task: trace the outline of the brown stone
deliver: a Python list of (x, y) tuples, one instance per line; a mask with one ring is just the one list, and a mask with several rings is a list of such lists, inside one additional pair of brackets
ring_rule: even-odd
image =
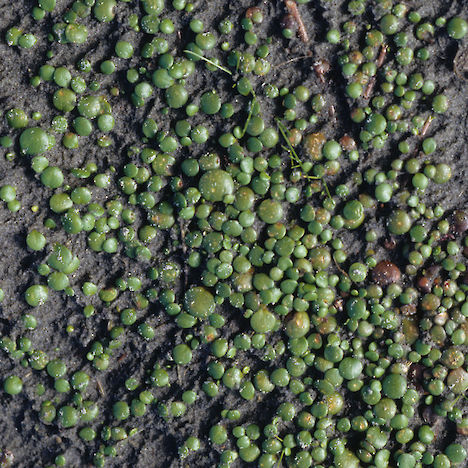
[(387, 260), (382, 260), (376, 265), (372, 271), (372, 277), (374, 282), (381, 286), (386, 286), (390, 284), (395, 283), (399, 281), (401, 277), (401, 273), (398, 267), (393, 263)]
[(468, 214), (465, 212), (461, 210), (456, 210), (453, 214), (453, 231), (458, 234), (464, 233), (464, 232), (468, 230)]
[(349, 135), (345, 134), (340, 140), (340, 144), (343, 148), (343, 149), (347, 151), (351, 151), (356, 149), (356, 144), (355, 140), (351, 137)]
[(431, 292), (432, 284), (432, 283), (427, 277), (423, 276), (418, 279), (416, 284), (419, 290), (420, 290), (423, 292), (427, 293)]

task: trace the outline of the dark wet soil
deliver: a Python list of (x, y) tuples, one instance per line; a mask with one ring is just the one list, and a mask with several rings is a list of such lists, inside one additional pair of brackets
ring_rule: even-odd
[[(158, 305), (152, 305), (146, 315), (148, 322), (157, 328), (157, 338), (145, 343), (136, 333), (125, 333), (119, 359), (112, 359), (108, 371), (96, 374), (84, 356), (90, 343), (106, 335), (109, 323), (119, 321), (115, 309), (129, 305), (130, 296), (125, 292), (111, 308), (103, 308), (97, 298), (90, 301), (82, 295), (79, 286), (88, 279), (103, 288), (125, 271), (143, 277), (148, 265), (135, 262), (121, 253), (114, 255), (91, 252), (86, 246), (86, 233), (68, 237), (58, 229), (48, 235), (51, 246), (55, 242), (65, 243), (80, 259), (82, 265), (73, 276), (74, 298), (52, 292), (47, 303), (34, 311), (40, 326), (27, 333), (35, 348), (45, 350), (49, 356), (65, 359), (70, 371), (82, 369), (99, 379), (105, 396), (99, 393), (97, 381), (93, 379), (89, 387), (87, 398), (99, 401), (102, 423), (109, 422), (109, 409), (113, 402), (126, 393), (123, 383), (130, 375), (141, 379), (151, 366), (169, 353), (180, 331)], [(116, 41), (122, 37), (138, 45), (142, 35), (132, 31), (128, 24), (130, 5), (139, 8), (136, 3), (118, 2), (116, 21), (106, 25), (89, 18), (82, 20), (91, 33), (83, 46), (51, 44), (46, 39), (52, 25), (70, 5), (69, 1), (60, 2), (53, 13), (39, 23), (31, 19), (30, 12), (36, 2), (0, 0), (0, 114), (13, 107), (23, 108), (28, 114), (38, 110), (43, 114), (39, 124), (46, 127), (56, 113), (51, 103), (52, 85), (44, 83), (36, 90), (28, 82), (45, 61), (55, 66), (74, 64), (81, 57), (89, 58), (97, 71), (99, 62), (109, 57)], [(345, 83), (339, 71), (337, 47), (324, 42), (325, 31), (347, 20), (346, 1), (312, 2), (299, 8), (311, 41), (306, 45), (297, 39), (289, 41), (281, 38), (279, 23), (285, 11), (281, 0), (259, 2), (265, 17), (258, 34), (273, 36), (270, 57), (272, 71), (264, 77), (254, 78), (258, 90), (264, 82), (291, 87), (301, 84), (326, 97), (328, 116), (320, 131), (330, 137), (346, 133), (358, 137), (358, 126), (349, 119), (350, 108), (344, 92)], [(0, 210), (0, 284), (6, 296), (0, 307), (0, 335), (16, 338), (24, 333), (20, 317), (29, 310), (23, 299), (25, 289), (39, 279), (36, 268), (49, 253), (31, 253), (26, 250), (25, 235), (32, 228), (42, 229), (45, 218), (49, 217), (48, 200), (52, 192), (42, 185), (24, 157), (19, 154), (16, 138), (14, 161), (5, 160), (6, 149), (0, 149), (0, 184), (15, 184), (22, 207), (18, 213), (10, 213), (2, 203)], [(222, 408), (239, 408), (245, 420), (261, 423), (269, 420), (279, 401), (288, 398), (287, 392), (277, 389), (270, 395), (258, 395), (254, 401), (246, 402), (223, 390), (213, 399), (202, 398), (188, 409), (184, 417), (166, 422), (158, 415), (156, 404), (137, 423), (140, 433), (119, 445), (117, 459), (108, 459), (106, 467), (213, 467), (219, 460), (218, 450), (205, 442), (202, 450), (185, 462), (178, 460), (177, 449), (189, 435), (204, 438)], [(45, 372), (33, 371), (2, 353), (0, 357), (0, 377), (16, 372), (24, 381), (24, 391), (13, 399), (0, 392), (0, 448), (14, 453), (14, 468), (47, 467), (58, 453), (66, 453), (68, 467), (82, 467), (90, 464), (93, 444), (83, 444), (75, 429), (65, 431), (40, 422), (37, 415), (42, 400), (57, 398)], [(450, 100), (449, 111), (432, 122), (428, 135), (438, 134), (437, 162), (446, 162), (452, 166), (454, 176), (448, 185), (430, 187), (423, 200), (429, 205), (439, 203), (448, 211), (466, 206), (468, 195), (465, 186), (468, 169), (467, 81), (453, 72), (458, 45), (445, 35), (438, 35), (428, 47), (433, 55), (424, 65), (424, 77), (435, 80)], [(164, 129), (170, 124), (159, 112), (163, 98), (159, 95), (137, 110), (129, 103), (130, 88), (122, 70), (109, 77), (95, 72), (103, 90), (115, 85), (121, 89), (120, 96), (110, 98), (116, 125), (111, 135), (115, 144), (108, 148), (97, 148), (95, 137), (81, 138), (78, 150), (67, 150), (58, 143), (48, 155), (51, 164), (67, 169), (95, 162), (101, 172), (113, 165), (119, 173), (129, 158), (126, 151), (142, 137), (140, 124), (149, 115)], [(161, 401), (179, 400), (183, 390), (190, 388), (198, 391), (206, 377), (207, 351), (203, 345), (194, 355), (194, 361), (170, 379), (176, 383), (169, 388), (155, 393)], [(197, 2), (197, 17), (203, 20), (206, 30), (213, 29), (227, 15), (236, 25), (251, 2), (247, 0), (229, 1), (212, 0), (208, 2)], [(213, 73), (204, 71), (196, 74), (187, 81), (189, 92), (198, 94), (215, 86), (223, 100), (231, 100), (238, 111), (246, 115), (246, 100), (232, 93), (232, 79), (219, 71), (213, 84)], [(397, 156), (396, 143), (392, 142), (383, 149), (368, 151), (356, 166), (346, 162), (337, 183), (370, 167), (388, 170), (390, 162)], [(467, 10), (466, 2), (446, 0), (406, 1), (424, 17), (450, 16)], [(157, 263), (169, 258), (184, 266), (183, 253), (171, 238), (160, 235), (150, 247)], [(34, 33), (39, 44), (31, 50), (8, 47), (3, 40), (5, 31), (13, 25)], [(181, 52), (190, 34), (187, 24), (192, 15), (176, 12), (170, 7), (170, 16), (181, 36), (170, 39), (172, 49)], [(222, 310), (227, 319), (222, 335), (229, 337), (248, 327), (248, 321), (227, 306)], [(363, 246), (354, 232), (343, 238), (350, 256), (362, 254)], [(314, 60), (328, 58), (331, 68), (323, 84), (313, 69)], [(382, 237), (382, 250), (386, 210), (377, 212), (368, 221)], [(437, 423), (440, 444), (454, 437), (454, 424)], [(108, 189), (94, 189), (95, 201), (102, 202), (119, 193), (116, 185)], [(264, 104), (262, 110), (263, 118), (271, 124), (279, 109)], [(212, 139), (196, 149), (197, 154), (222, 150)], [(89, 319), (83, 318), (82, 307), (91, 301), (99, 312)], [(253, 353), (246, 364), (254, 370), (266, 364), (259, 359), (260, 353)], [(347, 405), (351, 414), (361, 411), (348, 393)], [(227, 124), (215, 117), (209, 125), (214, 129), (222, 130)], [(47, 392), (39, 399), (34, 390), (39, 383), (44, 383)], [(9, 130), (3, 117), (0, 121), (0, 135), (16, 133)], [(188, 284), (197, 283), (199, 273), (195, 272), (188, 277)], [(66, 325), (74, 325), (75, 331), (68, 335), (65, 330)], [(366, 13), (359, 21), (372, 21), (372, 15)], [(177, 156), (181, 161), (189, 150), (181, 150)], [(133, 65), (140, 60), (137, 52), (129, 65)], [(51, 59), (45, 58), (48, 50), (55, 52)], [(118, 69), (128, 65), (117, 59)], [(241, 42), (240, 32), (231, 42)], [(394, 260), (398, 263), (399, 253), (396, 248)], [(39, 207), (37, 212), (30, 211), (33, 204)], [(419, 414), (413, 424), (421, 421)]]

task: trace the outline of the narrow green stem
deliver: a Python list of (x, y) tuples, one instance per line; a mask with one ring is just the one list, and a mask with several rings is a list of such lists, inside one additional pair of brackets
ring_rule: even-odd
[(230, 75), (232, 75), (232, 72), (226, 68), (216, 63), (197, 53), (186, 49), (183, 52), (191, 54), (200, 59), (216, 67), (222, 71)]

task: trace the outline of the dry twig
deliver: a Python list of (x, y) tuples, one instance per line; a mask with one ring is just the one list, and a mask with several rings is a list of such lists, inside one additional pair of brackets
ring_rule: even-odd
[(377, 61), (377, 68), (379, 68), (383, 65), (387, 52), (388, 47), (386, 44), (382, 44), (379, 55)]
[(96, 382), (98, 390), (101, 395), (101, 396), (105, 396), (105, 392), (103, 387), (99, 379), (96, 379)]
[(375, 85), (376, 80), (375, 76), (372, 76), (368, 83), (363, 95), (364, 99), (369, 99), (369, 98), (372, 93), (373, 89)]
[[(376, 62), (377, 69), (381, 67), (382, 66), (386, 56), (388, 47), (386, 44), (382, 44), (379, 55), (377, 59), (377, 64)], [(376, 77), (372, 76), (368, 83), (368, 84), (364, 92), (363, 96), (365, 99), (369, 99), (370, 95), (371, 95), (376, 82)]]
[(311, 58), (311, 56), (307, 55), (303, 55), (305, 56), (301, 56), (295, 57), (280, 63), (272, 67), (273, 69), (281, 67), (290, 63), (308, 58)]
[(285, 0), (284, 2), (289, 12), (294, 18), (298, 26), (298, 32), (301, 39), (304, 43), (308, 43), (309, 39), (306, 29), (301, 17), (295, 1), (291, 0)]
[(421, 132), (420, 136), (422, 137), (426, 134), (429, 127), (434, 117), (431, 114), (426, 120), (421, 130)]

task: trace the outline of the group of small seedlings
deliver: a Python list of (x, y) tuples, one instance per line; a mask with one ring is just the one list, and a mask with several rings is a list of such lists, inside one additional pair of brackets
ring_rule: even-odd
[[(0, 337), (3, 359), (12, 359), (12, 373), (3, 376), (2, 403), (18, 397), (27, 385), (34, 386), (38, 423), (57, 426), (65, 435), (74, 432), (86, 445), (82, 465), (137, 466), (118, 454), (131, 437), (142, 447), (155, 419), (161, 420), (179, 448), (163, 456), (181, 466), (336, 467), (450, 468), (466, 466), (468, 351), (468, 210), (430, 201), (454, 177), (436, 133), (451, 105), (445, 89), (425, 75), (425, 62), (438, 52), (436, 38), (444, 37), (461, 47), (468, 36), (468, 24), (462, 16), (429, 18), (402, 2), (354, 0), (344, 3), (344, 21), (315, 36), (304, 17), (311, 7), (325, 13), (331, 2), (277, 1), (281, 17), (272, 18), (275, 34), (265, 35), (266, 8), (264, 2), (206, 25), (200, 18), (206, 2), (179, 0), (142, 0), (140, 6), (126, 0), (76, 0), (58, 16), (54, 0), (38, 0), (30, 13), (39, 27), (54, 18), (48, 41), (55, 47), (86, 47), (88, 28), (125, 19), (127, 33), (114, 43), (106, 60), (94, 62), (84, 54), (76, 63), (56, 64), (51, 47), (42, 65), (30, 75), (30, 84), (39, 92), (48, 92), (53, 118), (48, 120), (25, 104), (1, 112), (9, 130), (0, 137), (6, 164), (22, 164), (48, 191), (47, 212), (41, 229), (29, 229), (22, 243), (29, 252), (36, 252), (35, 282), (24, 285), (24, 315)], [(90, 365), (70, 368), (60, 350), (38, 349), (28, 333), (41, 327), (41, 313), (59, 294), (74, 299), (83, 324), (107, 308), (116, 318), (82, 350)], [(124, 274), (106, 284), (93, 282), (93, 272), (82, 271), (83, 256), (126, 256), (131, 263), (144, 267), (145, 275)], [(139, 354), (147, 369), (143, 376), (126, 375), (131, 366), (121, 365), (122, 388), (109, 393), (103, 385), (107, 370), (118, 368), (123, 344), (129, 340), (152, 351), (163, 345), (169, 352)], [(50, 164), (48, 153), (55, 150), (78, 152), (88, 138), (96, 142), (96, 154), (110, 147), (121, 156), (121, 165), (105, 167), (90, 153), (82, 166), (71, 169)], [(133, 110), (150, 105), (151, 113), (135, 125), (133, 145), (116, 146), (113, 133), (120, 117), (112, 108), (121, 99)], [(40, 215), (39, 205), (21, 206), (23, 187), (0, 183), (1, 210), (15, 216), (27, 209)], [(3, 40), (18, 51), (38, 47), (36, 35), (12, 25)], [(315, 84), (275, 82), (276, 71), (307, 67)], [(49, 460), (32, 460), (30, 466), (67, 466), (67, 445)], [(294, 43), (310, 53), (281, 59), (272, 53), (279, 42), (283, 49)], [(0, 444), (0, 467), (15, 466), (14, 453)], [(314, 43), (327, 43), (329, 57), (314, 57)], [(73, 252), (74, 236), (86, 238), (87, 251)], [(65, 339), (80, 336), (79, 326), (64, 324)], [(329, 85), (342, 103), (339, 112), (328, 100)], [(374, 153), (381, 155), (378, 166), (364, 161)], [(66, 232), (66, 243), (53, 240), (56, 232)], [(183, 18), (183, 33), (178, 29), (174, 14)], [(190, 425), (194, 418), (201, 420), (200, 431)], [(203, 85), (193, 77), (202, 73), (206, 78)], [(102, 204), (96, 193), (109, 193)]]

